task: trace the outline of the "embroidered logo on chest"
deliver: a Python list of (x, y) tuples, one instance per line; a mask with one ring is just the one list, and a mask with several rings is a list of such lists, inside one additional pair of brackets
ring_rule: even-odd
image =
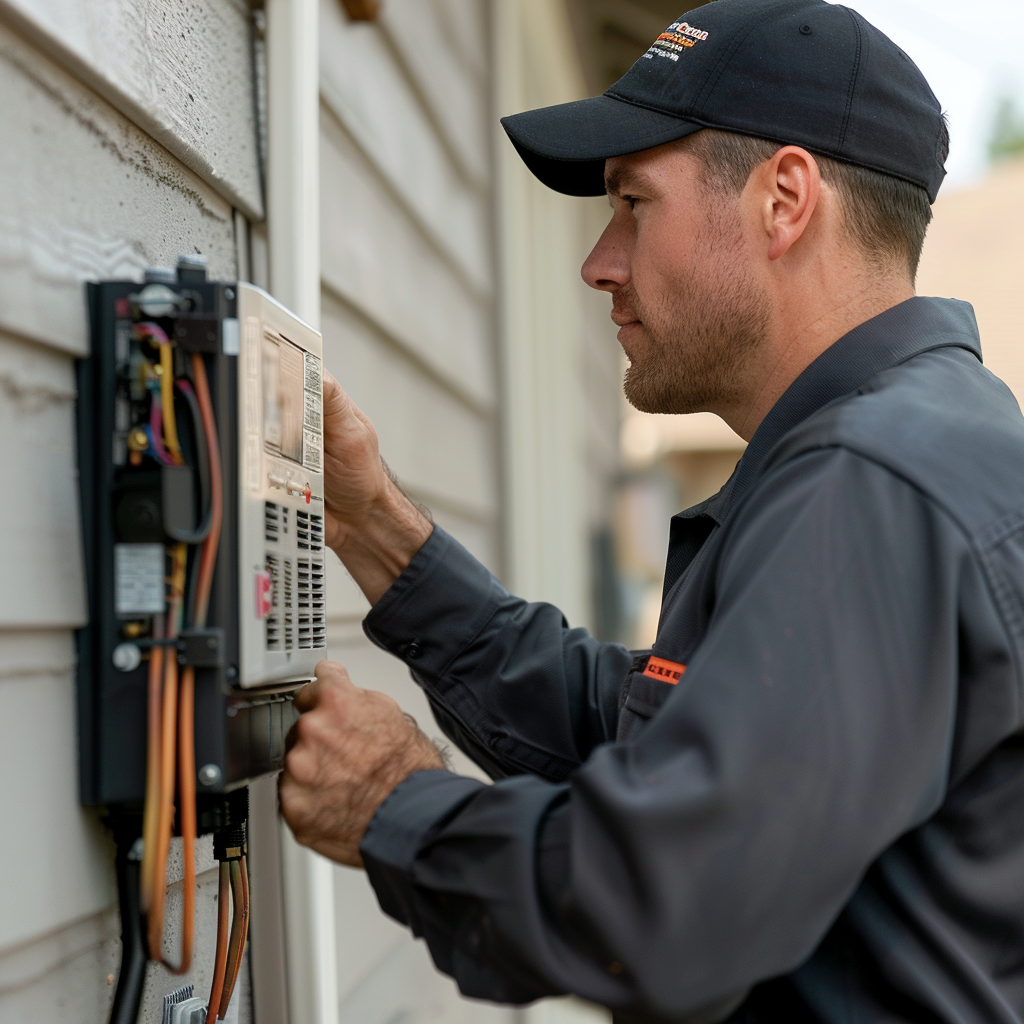
[(648, 661), (642, 675), (675, 685), (679, 682), (686, 669), (685, 665), (657, 657), (651, 656)]

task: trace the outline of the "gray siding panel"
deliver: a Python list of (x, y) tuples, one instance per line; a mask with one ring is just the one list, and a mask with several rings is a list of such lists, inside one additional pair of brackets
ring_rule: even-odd
[(153, 0), (0, 0), (0, 18), (11, 24), (150, 135), (248, 216), (262, 218), (263, 202), (257, 150), (248, 4), (240, 0), (191, 0), (187, 4)]
[[(436, 133), (425, 108), (378, 28), (369, 24), (350, 24), (336, 0), (321, 0), (321, 90), (324, 100), (386, 181), (419, 220), (441, 250), (449, 253), (470, 282), (482, 293), (490, 293), (492, 281), (486, 206), (461, 179), (442, 139)], [(483, 139), (479, 151), (487, 152)]]
[[(142, 130), (128, 103), (111, 104), (112, 87), (99, 96), (94, 85), (107, 69), (130, 80), (150, 58), (166, 64), (146, 73), (183, 153), (195, 143), (199, 122), (170, 101), (221, 104), (216, 97), (190, 90), (191, 79), (225, 84), (249, 47), (246, 7), (231, 0), (197, 0), (190, 4), (0, 2), (0, 380), (0, 444), (3, 470), (10, 481), (30, 483), (24, 500), (8, 499), (0, 544), (7, 584), (0, 602), (0, 747), (3, 751), (0, 812), (27, 840), (0, 843), (0, 874), (13, 883), (0, 887), (0, 1020), (76, 1021), (98, 1024), (108, 1015), (118, 954), (112, 846), (95, 812), (78, 806), (73, 628), (85, 621), (75, 464), (74, 361), (89, 350), (85, 280), (117, 276), (137, 277), (150, 264), (173, 264), (180, 252), (205, 252), (213, 275), (233, 278), (236, 266), (231, 190), (184, 166), (167, 147)], [(183, 980), (151, 967), (146, 996), (150, 1017), (165, 992), (189, 980), (206, 987), (212, 966), (215, 878), (205, 872), (197, 901), (196, 968)], [(253, 122), (222, 106), (216, 116), (232, 121), (232, 127), (206, 126), (237, 156)], [(86, 29), (93, 33), (93, 49), (71, 60), (66, 49)], [(168, 939), (173, 943), (180, 882), (169, 893)], [(169, 42), (171, 34), (201, 33), (199, 43)], [(175, 52), (179, 64), (189, 63), (176, 84), (169, 82)]]
[[(475, 59), (481, 55), (463, 52), (442, 7), (434, 0), (392, 0), (382, 7), (381, 20), (389, 43), (399, 53), (443, 140), (453, 154), (468, 182), (481, 189), (486, 183), (488, 165), (486, 140), (489, 109), (489, 87)], [(468, 15), (472, 25), (473, 14), (479, 15), (479, 5), (465, 2), (456, 23)]]
[(235, 264), (232, 210), (228, 202), (109, 105), (0, 24), (0, 140), (0, 328), (82, 356), (87, 350), (87, 321), (83, 282), (96, 277), (137, 276), (147, 265), (173, 263), (181, 252), (207, 252), (212, 274), (226, 277), (234, 275)]
[(321, 154), (322, 227), (321, 240), (323, 281), (325, 285), (357, 309), (475, 405), (489, 409), (495, 401), (493, 360), (491, 355), (488, 304), (470, 289), (393, 199), (386, 184), (374, 172), (329, 112), (322, 117)]
[(490, 518), (496, 511), (497, 499), (489, 421), (432, 380), (370, 326), (327, 297), (322, 306), (325, 363), (375, 424), (384, 456), (407, 488), (425, 496), (433, 495), (476, 516)]

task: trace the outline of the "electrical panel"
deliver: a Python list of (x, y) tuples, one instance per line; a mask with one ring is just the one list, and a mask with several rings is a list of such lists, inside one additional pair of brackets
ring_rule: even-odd
[[(322, 439), (322, 351), (320, 335), (258, 288), (242, 282), (208, 282), (203, 261), (184, 257), (176, 271), (149, 271), (144, 281), (104, 281), (88, 286), (93, 350), (79, 365), (79, 455), (90, 621), (79, 637), (79, 708), (82, 799), (89, 804), (142, 806), (146, 784), (147, 731), (153, 659), (173, 659), (194, 678), (195, 767), (202, 826), (206, 795), (219, 794), (282, 767), (286, 732), (295, 718), (290, 699), (297, 686), (310, 678), (326, 647)], [(213, 519), (218, 518), (216, 551), (210, 552)]]

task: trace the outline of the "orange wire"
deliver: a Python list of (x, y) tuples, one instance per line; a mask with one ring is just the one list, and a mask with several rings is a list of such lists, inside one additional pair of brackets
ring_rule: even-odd
[(210, 999), (208, 1006), (207, 1019), (210, 1024), (214, 1024), (219, 1013), (219, 1008), (224, 984), (227, 959), (229, 916), (229, 862), (223, 860), (220, 865), (218, 892), (218, 919), (216, 941), (216, 954)]
[(201, 356), (197, 353), (192, 355), (192, 365), (195, 390), (207, 439), (211, 484), (211, 527), (201, 553), (194, 620), (197, 625), (205, 625), (212, 582), (221, 532), (223, 512), (223, 482), (216, 422), (204, 363)]
[(187, 972), (191, 964), (193, 948), (196, 887), (195, 844), (197, 833), (197, 818), (195, 788), (194, 709), (194, 668), (188, 665), (182, 673), (179, 690), (179, 716), (178, 729), (179, 751), (179, 791), (180, 829), (183, 846), (183, 900), (181, 948), (179, 965), (172, 968), (164, 959), (164, 963), (175, 975)]
[(173, 821), (173, 806), (176, 752), (175, 747), (177, 716), (178, 684), (177, 660), (172, 655), (166, 659), (164, 676), (162, 722), (160, 786), (152, 900), (147, 920), (148, 945), (151, 959), (162, 960), (162, 940), (166, 891), (166, 871)]
[[(154, 859), (152, 871), (153, 884), (150, 908), (147, 918), (147, 943), (151, 959), (162, 960), (162, 940), (166, 891), (166, 869), (173, 823), (176, 746), (177, 709), (179, 692), (177, 658), (171, 653), (164, 659), (164, 674), (160, 750), (160, 779)], [(187, 557), (187, 545), (181, 543), (174, 545), (168, 620), (166, 632), (169, 639), (175, 639), (178, 633)]]
[(231, 860), (230, 871), (232, 887), (232, 902), (234, 910), (230, 943), (228, 951), (226, 975), (227, 980), (219, 1003), (218, 1019), (226, 1016), (235, 983), (241, 966), (242, 956), (247, 934), (248, 920), (248, 892), (247, 881), (241, 860)]
[[(144, 816), (144, 859), (142, 897), (147, 916), (147, 940), (151, 959), (158, 959), (173, 973), (184, 973), (190, 966), (194, 944), (196, 811), (194, 729), (194, 667), (187, 667), (179, 680), (176, 657), (164, 659), (160, 648), (153, 649), (150, 673), (150, 709), (148, 723), (151, 741), (147, 758), (147, 792)], [(223, 479), (215, 417), (203, 357), (193, 353), (192, 364), (195, 387), (207, 440), (211, 482), (211, 528), (200, 554), (193, 621), (196, 626), (205, 626), (223, 519)], [(162, 954), (167, 861), (174, 816), (175, 726), (178, 734), (178, 790), (183, 856), (183, 913), (180, 965), (168, 964)], [(173, 640), (178, 634), (187, 558), (186, 544), (175, 545), (167, 635)], [(169, 371), (168, 348), (160, 347), (165, 377)], [(168, 444), (177, 441), (171, 420)], [(161, 667), (164, 675), (162, 695), (158, 692)], [(218, 959), (220, 955), (220, 938), (218, 930)]]
[[(147, 767), (143, 833), (143, 858), (140, 876), (140, 899), (142, 912), (148, 915), (151, 905), (154, 886), (153, 868), (155, 861), (160, 781), (160, 759), (163, 650), (162, 646), (153, 646), (150, 653), (148, 684), (147, 739)], [(153, 639), (162, 639), (162, 625), (154, 620)]]

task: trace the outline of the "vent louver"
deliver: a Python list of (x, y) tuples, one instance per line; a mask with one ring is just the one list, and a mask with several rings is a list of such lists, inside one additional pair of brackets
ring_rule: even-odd
[(283, 586), (284, 633), (285, 645), (285, 650), (293, 650), (295, 645), (294, 591), (293, 564), (291, 559), (284, 559)]
[(270, 610), (265, 619), (266, 639), (267, 650), (274, 651), (282, 649), (281, 619), (281, 584), (280, 563), (277, 557), (267, 554), (265, 561), (266, 572), (270, 575)]
[(281, 524), (280, 510), (278, 505), (272, 502), (265, 502), (265, 538), (267, 542), (275, 543), (279, 540)]
[(326, 647), (325, 582), (323, 562), (299, 558), (298, 563), (298, 603), (299, 645), (300, 649), (316, 649)]
[(296, 513), (296, 529), (297, 545), (300, 549), (314, 551), (322, 551), (324, 541), (324, 531), (323, 516), (300, 511)]

